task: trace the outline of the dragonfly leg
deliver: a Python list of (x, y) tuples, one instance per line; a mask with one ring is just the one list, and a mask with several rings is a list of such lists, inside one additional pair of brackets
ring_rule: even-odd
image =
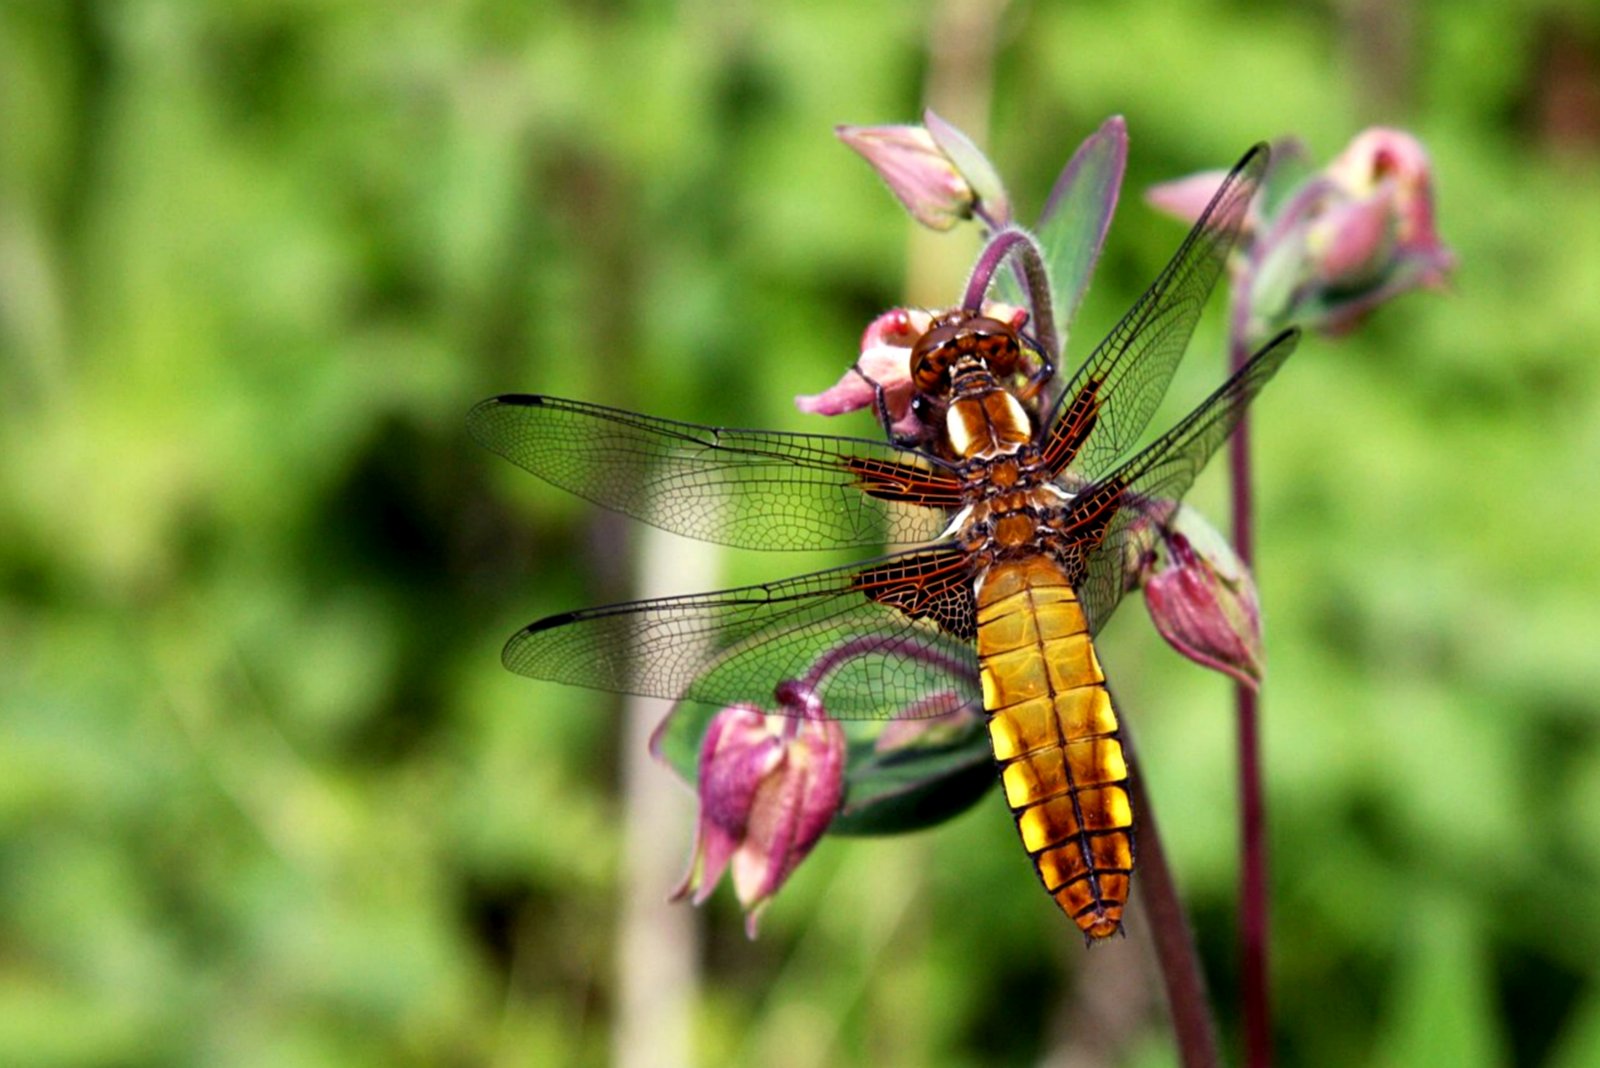
[(1025, 402), (1033, 402), (1040, 396), (1043, 390), (1054, 377), (1056, 369), (1054, 362), (1037, 347), (1032, 350), (1038, 355), (1039, 367), (1027, 380), (1025, 384), (1019, 392), (1019, 398)]
[(863, 370), (858, 359), (851, 369), (872, 388), (874, 396), (873, 408), (887, 438), (893, 442), (896, 437), (888, 407), (886, 390), (879, 382)]
[[(862, 369), (858, 360), (852, 367), (853, 371), (871, 387), (874, 395), (873, 408), (887, 440), (894, 445), (904, 448), (920, 448), (924, 443), (924, 437), (921, 433), (903, 434), (896, 431), (893, 424), (893, 419), (888, 407), (886, 388)], [(914, 406), (918, 403), (918, 398), (914, 397), (912, 402)]]

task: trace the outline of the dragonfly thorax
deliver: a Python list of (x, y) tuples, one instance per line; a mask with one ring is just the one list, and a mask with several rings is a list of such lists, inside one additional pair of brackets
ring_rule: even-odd
[(964, 460), (992, 459), (1011, 455), (1033, 440), (1032, 422), (1020, 401), (1009, 392), (990, 381), (989, 388), (954, 397), (945, 414), (945, 430), (950, 449), (957, 458)]

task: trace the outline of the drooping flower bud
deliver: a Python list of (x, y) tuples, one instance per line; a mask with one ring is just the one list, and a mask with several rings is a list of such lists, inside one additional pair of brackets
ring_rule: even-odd
[(1379, 305), (1411, 289), (1442, 286), (1454, 264), (1454, 255), (1440, 242), (1434, 224), (1430, 166), (1424, 148), (1412, 136), (1393, 129), (1373, 128), (1358, 135), (1343, 153), (1289, 196), (1279, 216), (1262, 236), (1253, 256), (1256, 275), (1251, 317), (1268, 329), (1294, 320), (1331, 334), (1345, 333)]
[(997, 168), (964, 132), (938, 115), (930, 108), (923, 111), (924, 126), (938, 149), (953, 166), (970, 188), (975, 200), (973, 211), (981, 215), (987, 227), (997, 229), (1012, 223), (1010, 201)]
[(1213, 169), (1156, 184), (1145, 191), (1145, 201), (1157, 209), (1182, 221), (1192, 223), (1198, 220), (1228, 175), (1227, 170)]
[[(1377, 306), (1411, 289), (1442, 286), (1456, 259), (1438, 238), (1434, 222), (1431, 167), (1425, 150), (1413, 136), (1394, 129), (1371, 128), (1358, 135), (1330, 164), (1276, 198), (1267, 218), (1252, 225), (1241, 251), (1250, 287), (1249, 339), (1262, 339), (1293, 322), (1334, 335), (1348, 331)], [(1186, 219), (1197, 218), (1222, 178), (1220, 172), (1204, 172), (1150, 188), (1146, 199), (1160, 209)]]
[(755, 938), (759, 913), (819, 840), (838, 809), (843, 791), (845, 739), (839, 724), (796, 696), (783, 718), (771, 717), (752, 704), (727, 706), (712, 719), (702, 743), (698, 771), (699, 819), (691, 868), (674, 896), (674, 901), (690, 895), (696, 905), (706, 900), (731, 863), (733, 887), (746, 915), (746, 933)]
[(1143, 585), (1147, 607), (1158, 632), (1181, 654), (1202, 665), (1224, 673), (1252, 687), (1259, 686), (1265, 667), (1258, 596), (1249, 572), (1224, 539), (1191, 509), (1181, 509), (1179, 521), (1189, 533), (1169, 529), (1164, 538), (1167, 554), (1166, 564), (1147, 577)]
[(933, 230), (946, 231), (972, 217), (978, 197), (970, 183), (925, 127), (919, 125), (857, 126), (836, 126), (836, 135), (868, 162), (917, 221)]
[(1357, 199), (1372, 197), (1387, 187), (1391, 190), (1397, 241), (1402, 248), (1439, 247), (1433, 215), (1431, 165), (1425, 150), (1417, 139), (1403, 131), (1374, 126), (1361, 132), (1326, 169), (1327, 176), (1350, 196)]

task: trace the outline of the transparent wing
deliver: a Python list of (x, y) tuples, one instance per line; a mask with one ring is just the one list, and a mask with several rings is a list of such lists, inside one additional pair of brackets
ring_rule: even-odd
[(1262, 348), (1233, 376), (1173, 428), (1104, 479), (1084, 489), (1073, 502), (1073, 512), (1089, 514), (1108, 508), (1116, 510), (1106, 525), (1105, 537), (1086, 556), (1078, 591), (1093, 633), (1103, 626), (1126, 591), (1127, 566), (1141, 548), (1153, 543), (1158, 527), (1167, 520), (1206, 463), (1233, 430), (1249, 404), (1293, 351), (1299, 339), (1298, 330), (1286, 330)]
[(946, 525), (948, 510), (960, 505), (960, 483), (933, 459), (878, 442), (816, 435), (711, 428), (546, 396), (508, 395), (481, 402), (468, 415), (468, 429), (480, 443), (549, 482), (596, 503), (688, 537), (745, 548), (799, 550), (919, 543), (934, 539)]
[(977, 668), (971, 640), (975, 622), (971, 575), (964, 555), (951, 549), (892, 555), (870, 565), (827, 570), (777, 582), (710, 593), (633, 602), (557, 615), (534, 623), (511, 637), (502, 654), (506, 668), (526, 676), (601, 689), (724, 705), (745, 701), (771, 708), (776, 687), (791, 680), (802, 681), (821, 698), (827, 715), (843, 719), (911, 718), (949, 713), (949, 703), (923, 699), (951, 691), (953, 678), (977, 696)]
[(1052, 410), (1044, 451), (1046, 462), (1058, 476), (1071, 467), (1086, 481), (1104, 474), (1142, 432), (1162, 399), (1186, 349), (1206, 301), (1221, 274), (1242, 227), (1250, 201), (1258, 189), (1268, 158), (1268, 146), (1258, 143), (1234, 167), (1163, 271), (1070, 379)]

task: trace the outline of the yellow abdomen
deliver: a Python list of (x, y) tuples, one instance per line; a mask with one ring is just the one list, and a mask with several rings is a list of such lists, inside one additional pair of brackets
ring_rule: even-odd
[(1049, 557), (1040, 556), (997, 564), (985, 576), (978, 589), (977, 646), (989, 730), (1004, 789), (1025, 846), (1047, 890), (1089, 938), (1104, 938), (1119, 930), (1133, 863), (1132, 811), (1127, 788), (1128, 773), (1115, 715), (1081, 606), (1063, 570)]

